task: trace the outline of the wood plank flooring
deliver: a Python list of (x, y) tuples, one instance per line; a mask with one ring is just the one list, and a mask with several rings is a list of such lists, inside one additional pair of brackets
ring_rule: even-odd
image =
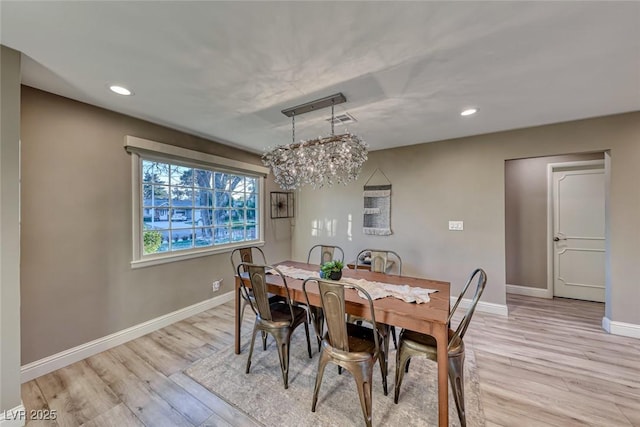
[[(547, 300), (508, 294), (509, 318), (476, 312), (465, 339), (468, 348), (474, 351), (477, 359), (483, 404), (488, 426), (604, 426), (640, 426), (640, 340), (609, 335), (601, 330), (604, 304), (561, 299)], [(56, 421), (29, 420), (28, 426), (241, 426), (257, 426), (262, 425), (210, 392), (183, 373), (188, 367), (216, 351), (233, 345), (233, 303), (228, 303), (23, 384), (22, 396), (25, 409), (56, 409), (58, 416)], [(248, 310), (242, 331), (251, 330), (253, 320)]]

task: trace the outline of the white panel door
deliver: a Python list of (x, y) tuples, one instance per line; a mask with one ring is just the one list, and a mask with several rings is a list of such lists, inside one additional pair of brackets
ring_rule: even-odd
[(605, 298), (605, 190), (604, 169), (592, 169), (588, 170), (553, 171), (554, 228), (554, 296), (603, 302)]

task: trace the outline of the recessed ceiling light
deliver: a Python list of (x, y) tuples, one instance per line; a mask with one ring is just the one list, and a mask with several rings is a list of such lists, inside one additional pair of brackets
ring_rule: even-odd
[(475, 114), (477, 111), (477, 109), (475, 108), (464, 109), (460, 114), (462, 116), (467, 116)]
[(111, 85), (110, 84), (109, 89), (115, 93), (126, 96), (132, 95), (133, 93), (132, 91), (122, 86), (116, 85)]

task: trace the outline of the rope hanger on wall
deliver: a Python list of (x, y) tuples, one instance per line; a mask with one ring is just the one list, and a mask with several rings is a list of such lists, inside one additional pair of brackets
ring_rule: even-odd
[(364, 186), (367, 186), (373, 177), (378, 173), (382, 174), (390, 186), (391, 184), (391, 182), (384, 172), (380, 169), (378, 168), (377, 167), (369, 177), (365, 183)]

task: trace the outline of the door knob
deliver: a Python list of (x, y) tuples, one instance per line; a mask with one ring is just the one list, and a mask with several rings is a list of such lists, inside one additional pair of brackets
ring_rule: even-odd
[(554, 240), (556, 242), (560, 240), (560, 238), (558, 237), (554, 237), (553, 241)]

